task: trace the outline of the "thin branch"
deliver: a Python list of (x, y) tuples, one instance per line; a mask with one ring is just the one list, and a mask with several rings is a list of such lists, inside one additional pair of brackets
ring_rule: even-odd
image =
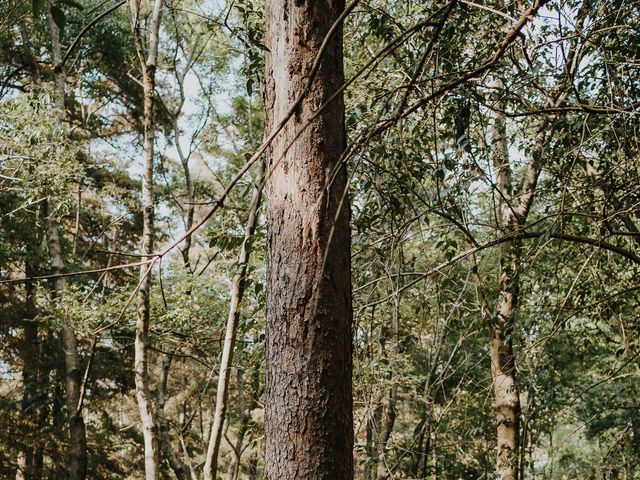
[[(512, 234), (503, 236), (497, 239), (478, 245), (463, 252), (427, 271), (417, 275), (415, 279), (402, 287), (401, 290), (408, 289), (427, 277), (440, 272), (446, 267), (451, 266), (464, 259), (480, 251), (497, 246), (504, 243), (519, 240), (545, 238), (560, 240), (589, 245), (598, 248), (616, 253), (630, 260), (635, 264), (640, 265), (640, 257), (634, 253), (621, 247), (612, 244), (608, 242), (578, 235), (560, 233), (544, 232), (527, 232), (523, 231)], [(366, 304), (359, 308), (360, 311), (369, 307), (389, 301), (392, 297), (388, 296), (386, 297)], [(363, 286), (354, 289), (354, 293), (376, 282), (372, 281)]]
[(111, 13), (126, 3), (126, 0), (121, 0), (115, 5), (105, 11), (92, 20), (91, 22), (84, 27), (76, 37), (71, 45), (65, 54), (61, 62), (54, 66), (56, 72), (61, 72), (73, 51), (85, 34), (103, 18)]

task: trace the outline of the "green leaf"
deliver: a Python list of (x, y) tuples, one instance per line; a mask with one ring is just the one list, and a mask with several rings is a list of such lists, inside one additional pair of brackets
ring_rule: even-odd
[(66, 18), (63, 10), (56, 6), (51, 6), (51, 14), (55, 23), (59, 29), (61, 34), (61, 36), (63, 32), (66, 24)]
[(44, 8), (46, 4), (46, 0), (32, 0), (32, 6), (34, 17), (36, 17), (40, 15), (44, 9)]
[(58, 0), (62, 3), (82, 11), (84, 10), (84, 7), (80, 4), (77, 2), (73, 0)]

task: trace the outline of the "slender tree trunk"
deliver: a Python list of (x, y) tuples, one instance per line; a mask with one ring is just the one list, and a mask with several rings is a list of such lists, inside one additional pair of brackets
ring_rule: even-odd
[(363, 476), (364, 480), (370, 480), (372, 476), (372, 470), (374, 454), (375, 450), (374, 439), (374, 432), (376, 427), (375, 423), (374, 414), (367, 414), (366, 422), (365, 441), (365, 447), (366, 457), (363, 472)]
[[(130, 6), (132, 13), (132, 25), (134, 40), (140, 63), (143, 76), (144, 169), (142, 183), (143, 230), (142, 235), (141, 254), (146, 255), (153, 253), (154, 237), (154, 199), (153, 186), (155, 134), (154, 103), (156, 66), (157, 62), (160, 25), (163, 7), (163, 0), (155, 0), (149, 26), (149, 39), (146, 57), (143, 47), (141, 17), (145, 13), (141, 11), (141, 6), (136, 0), (132, 0)], [(158, 480), (160, 473), (160, 454), (158, 440), (158, 430), (155, 407), (151, 391), (148, 369), (148, 357), (150, 313), (151, 262), (140, 267), (136, 332), (134, 348), (134, 372), (137, 402), (141, 419), (141, 425), (144, 441), (145, 480)]]
[(175, 347), (171, 345), (166, 354), (162, 355), (161, 378), (157, 390), (158, 428), (158, 434), (160, 447), (164, 457), (168, 462), (175, 475), (178, 480), (191, 480), (189, 469), (178, 457), (173, 450), (169, 433), (169, 424), (166, 418), (165, 411), (165, 398), (170, 369), (175, 351)]
[[(37, 393), (42, 386), (39, 382), (39, 363), (41, 359), (38, 344), (38, 327), (35, 321), (35, 285), (29, 280), (25, 285), (26, 296), (25, 309), (24, 341), (22, 350), (23, 362), (23, 384), (24, 392), (22, 402), (22, 421), (25, 426), (29, 424), (28, 431), (35, 433), (35, 427), (39, 426), (38, 403), (41, 399)], [(38, 453), (42, 450), (39, 444), (39, 435), (34, 435), (33, 440), (29, 440), (31, 444), (18, 453), (18, 468), (16, 474), (16, 480), (31, 480), (39, 477), (40, 471), (36, 470)], [(20, 16), (18, 27), (23, 48), (23, 53), (34, 85), (39, 85), (41, 80), (38, 66), (32, 51), (30, 40), (31, 36), (25, 20), (26, 15), (23, 8), (18, 4)], [(33, 276), (35, 270), (32, 259), (28, 259), (25, 265), (25, 272), (27, 277)]]
[[(145, 473), (147, 480), (157, 480), (159, 473), (159, 456), (157, 434), (157, 428), (148, 372), (148, 356), (150, 313), (150, 299), (151, 273), (147, 271), (152, 268), (151, 263), (141, 266), (140, 273), (135, 343), (134, 350), (135, 354), (134, 367), (136, 391), (136, 397), (140, 414), (144, 440), (145, 460)], [(145, 156), (145, 165), (142, 190), (143, 216), (142, 254), (149, 254), (153, 252), (154, 223), (153, 184), (154, 127), (153, 114), (153, 100), (154, 82), (147, 71), (144, 81), (145, 140), (144, 144)]]
[[(161, 380), (158, 386), (157, 394), (158, 424), (158, 435), (160, 448), (163, 456), (168, 462), (176, 477), (180, 480), (190, 480), (193, 474), (187, 454), (187, 463), (182, 462), (172, 447), (169, 424), (166, 417), (165, 406), (165, 398), (169, 373), (175, 351), (175, 346), (171, 346), (162, 356), (161, 369)], [(185, 219), (185, 231), (189, 231), (193, 224), (195, 208), (195, 192), (189, 166), (189, 156), (185, 155), (181, 147), (179, 121), (182, 109), (185, 101), (183, 84), (184, 76), (176, 75), (180, 88), (180, 104), (172, 114), (175, 146), (182, 165), (187, 189), (187, 205)], [(181, 251), (185, 271), (191, 275), (193, 273), (190, 262), (190, 255), (192, 244), (192, 235), (188, 235), (184, 241), (184, 245)], [(186, 292), (187, 296), (191, 294), (191, 287)]]
[(429, 457), (431, 453), (431, 433), (432, 425), (433, 421), (431, 413), (431, 405), (429, 405), (425, 421), (426, 422), (424, 434), (424, 447), (420, 449), (422, 455), (421, 470), (420, 478), (426, 478), (429, 473)]
[[(497, 314), (490, 320), (490, 355), (497, 424), (497, 449), (496, 476), (502, 480), (518, 480), (520, 437), (520, 407), (519, 392), (515, 375), (515, 358), (512, 342), (514, 324), (520, 290), (521, 242), (514, 240), (500, 245), (500, 273), (499, 287), (501, 297), (497, 306)], [(496, 192), (496, 221), (501, 234), (508, 235), (524, 228), (535, 196), (538, 181), (544, 162), (546, 146), (555, 129), (551, 116), (544, 117), (534, 141), (534, 147), (516, 197), (512, 177), (507, 144), (505, 107), (500, 99), (505, 87), (500, 79), (495, 79), (492, 84), (498, 108), (492, 110), (492, 162)], [(557, 107), (561, 107), (572, 90), (570, 81), (562, 91), (563, 84), (574, 75), (581, 58), (577, 51), (577, 35), (572, 38), (567, 56), (566, 78), (560, 79), (557, 92), (554, 97), (548, 99), (548, 103)], [(576, 19), (576, 32), (581, 29), (586, 16), (587, 5), (582, 3)], [(480, 282), (478, 281), (479, 296), (485, 316), (490, 315), (487, 300), (480, 291)], [(479, 279), (476, 266), (476, 279)]]
[[(366, 456), (363, 468), (363, 480), (370, 480), (373, 476), (375, 472), (376, 462), (376, 438), (380, 429), (381, 417), (381, 394), (375, 391), (375, 385), (370, 393), (368, 402), (365, 406), (365, 420), (366, 424), (365, 437), (365, 450)], [(375, 342), (371, 324), (365, 332), (364, 345), (370, 345)], [(367, 352), (369, 362), (373, 362), (374, 356), (372, 350), (368, 347)], [(375, 317), (375, 305), (371, 313), (371, 323)]]
[[(85, 424), (81, 413), (78, 409), (80, 395), (82, 374), (78, 352), (78, 346), (73, 327), (67, 320), (63, 318), (62, 333), (62, 346), (65, 363), (65, 402), (67, 409), (67, 418), (70, 440), (69, 462), (67, 466), (70, 480), (81, 480), (86, 477), (87, 461), (87, 450)], [(50, 207), (50, 202), (47, 202), (47, 215), (45, 221), (52, 266), (55, 273), (61, 273), (64, 267), (57, 228), (53, 219), (54, 215)], [(54, 280), (54, 294), (57, 298), (64, 289), (66, 283), (63, 276)]]
[[(379, 431), (377, 475), (377, 480), (384, 480), (391, 474), (386, 457), (388, 443), (394, 428), (396, 417), (396, 406), (398, 394), (398, 383), (395, 377), (397, 368), (397, 357), (399, 353), (399, 333), (400, 311), (400, 295), (402, 278), (399, 274), (396, 278), (397, 285), (393, 282), (391, 272), (391, 265), (387, 265), (388, 277), (388, 289), (389, 293), (393, 298), (391, 317), (391, 335), (392, 333), (391, 345), (389, 349), (389, 374), (391, 386), (389, 388), (387, 393), (386, 412), (385, 419)], [(400, 273), (403, 269), (403, 260), (402, 247), (398, 245), (398, 270)]]
[[(386, 413), (384, 416), (384, 422), (377, 422), (380, 427), (377, 433), (377, 453), (376, 451), (377, 465), (376, 476), (378, 480), (386, 479), (392, 472), (389, 471), (389, 466), (386, 460), (386, 455), (388, 443), (395, 424), (396, 414), (396, 407), (398, 387), (396, 381), (392, 379), (393, 385), (387, 389)], [(382, 401), (380, 404), (380, 416), (382, 416)]]
[[(259, 368), (255, 368), (252, 372), (251, 379), (252, 388), (251, 393), (251, 397), (248, 408), (246, 412), (246, 417), (244, 422), (248, 425), (251, 418), (251, 411), (258, 406), (260, 395), (260, 372)], [(247, 480), (258, 480), (258, 451), (252, 451), (247, 462), (246, 471), (247, 469)], [(235, 474), (234, 480), (239, 479), (240, 469), (240, 465), (238, 465)]]
[[(191, 176), (189, 165), (189, 156), (185, 155), (182, 149), (180, 141), (180, 130), (178, 121), (180, 113), (179, 111), (174, 114), (173, 126), (174, 134), (174, 139), (176, 147), (183, 169), (187, 192), (187, 200), (185, 220), (185, 230), (188, 231), (192, 228), (195, 210), (195, 190)], [(187, 271), (191, 273), (191, 267), (190, 254), (192, 243), (192, 236), (190, 235), (185, 238), (184, 245), (181, 251), (183, 258), (183, 263)]]
[[(52, 336), (49, 330), (45, 339), (40, 340), (38, 345), (37, 352), (38, 363), (37, 365), (36, 394), (32, 416), (34, 423), (37, 432), (43, 432), (49, 415), (49, 401), (51, 362), (52, 345), (51, 338)], [(44, 439), (38, 433), (39, 439), (35, 442), (31, 466), (32, 478), (38, 480), (42, 477), (45, 443)]]
[[(502, 480), (517, 480), (519, 475), (520, 421), (520, 399), (515, 374), (516, 369), (512, 338), (520, 288), (521, 250), (520, 241), (514, 240), (500, 245), (500, 277), (499, 282), (500, 298), (498, 302), (496, 315), (491, 315), (489, 305), (481, 290), (477, 266), (474, 266), (480, 300), (485, 318), (490, 318), (490, 356), (497, 425), (497, 443), (496, 476)], [(501, 100), (504, 88), (502, 81), (497, 77), (492, 83), (497, 108), (492, 110), (492, 163), (496, 192), (496, 222), (501, 234), (508, 235), (516, 232), (524, 227), (532, 205), (538, 181), (544, 162), (544, 150), (554, 128), (549, 116), (545, 117), (534, 142), (534, 147), (516, 199), (514, 188), (507, 144), (505, 106)], [(566, 60), (566, 78), (561, 77), (555, 97), (548, 99), (549, 104), (559, 107), (563, 104), (571, 90), (569, 81), (566, 90), (560, 90), (564, 83), (571, 79), (580, 63), (580, 56), (577, 52), (577, 35), (571, 41)], [(582, 28), (586, 11), (584, 3), (578, 12), (576, 31)]]
[[(65, 317), (62, 323), (62, 345), (65, 362), (65, 378), (67, 419), (70, 438), (70, 447), (68, 469), (69, 480), (82, 480), (86, 477), (87, 463), (87, 453), (86, 432), (82, 412), (78, 410), (82, 378), (77, 341), (73, 327)], [(65, 105), (66, 75), (62, 64), (62, 51), (60, 41), (60, 32), (52, 16), (49, 1), (48, 21), (51, 37), (52, 56), (54, 65), (54, 92), (56, 115), (56, 126), (63, 132), (63, 120)], [(58, 228), (52, 203), (54, 199), (48, 199), (45, 209), (46, 213), (45, 220), (48, 244), (52, 266), (55, 273), (62, 273), (64, 269), (64, 264)], [(54, 280), (54, 293), (57, 298), (64, 290), (66, 282), (64, 276)]]
[[(54, 438), (59, 439), (64, 438), (65, 419), (64, 416), (64, 368), (56, 351), (52, 357), (54, 366), (51, 373), (52, 381), (51, 415)], [(53, 462), (50, 468), (53, 478), (67, 478), (68, 461)], [(66, 452), (64, 451), (65, 445), (61, 442), (56, 442), (48, 455), (51, 458), (63, 458), (67, 460)]]
[(258, 223), (258, 210), (262, 189), (262, 181), (264, 174), (264, 162), (257, 177), (252, 194), (249, 211), (249, 216), (245, 228), (244, 239), (240, 251), (238, 261), (238, 271), (234, 277), (231, 289), (231, 299), (229, 313), (226, 326), (225, 335), (218, 380), (213, 421), (207, 452), (204, 470), (204, 480), (215, 480), (217, 471), (219, 448), (223, 431), (223, 426), (226, 415), (228, 399), (228, 390), (238, 325), (240, 317), (240, 305), (244, 292), (244, 287), (250, 254), (250, 243)]
[[(321, 105), (343, 84), (342, 35), (339, 29), (329, 41), (316, 77), (303, 102), (271, 146), (267, 194), (268, 236), (265, 431), (265, 474), (267, 480), (308, 479), (344, 480), (353, 478), (352, 360), (351, 321), (350, 235), (346, 167), (338, 162), (345, 148), (344, 103), (340, 95), (301, 133), (302, 128)], [(266, 51), (265, 100), (267, 131), (273, 130), (305, 88), (316, 55), (329, 29), (345, 8), (342, 1), (295, 2), (288, 0), (269, 0), (266, 4)], [(291, 147), (286, 147), (300, 134)]]
[[(513, 328), (519, 293), (520, 247), (518, 240), (500, 244), (500, 264), (501, 274), (499, 284), (501, 295), (496, 315), (491, 319), (490, 332), (490, 353), (497, 426), (497, 447), (496, 470), (497, 477), (502, 480), (518, 480), (520, 401), (515, 375), (515, 360), (512, 343)], [(497, 221), (502, 234), (515, 233), (520, 225), (514, 207), (511, 203), (513, 196), (512, 176), (508, 155), (508, 148), (506, 136), (506, 122), (504, 114), (500, 112), (493, 112), (492, 160), (497, 192)], [(501, 81), (495, 80), (494, 87), (497, 95), (502, 95), (503, 86)]]
[[(38, 348), (38, 326), (35, 320), (35, 286), (32, 281), (26, 281), (25, 286), (25, 310), (23, 323), (24, 337), (21, 352), (23, 363), (22, 379), (23, 389), (23, 396), (21, 406), (21, 423), (23, 430), (29, 433), (23, 441), (25, 447), (18, 452), (18, 467), (15, 475), (16, 480), (31, 480), (35, 477), (33, 469), (35, 446), (39, 439), (36, 430), (36, 403), (38, 399), (38, 365), (39, 361)], [(26, 261), (25, 272), (27, 279), (35, 274), (31, 260)]]
[(245, 400), (245, 386), (244, 373), (242, 369), (238, 369), (237, 373), (238, 397), (238, 409), (241, 414), (241, 423), (233, 449), (234, 451), (234, 457), (230, 465), (227, 477), (227, 480), (236, 480), (239, 476), (245, 436), (249, 428), (251, 419), (251, 411), (256, 405), (253, 399), (248, 405)]
[[(151, 263), (141, 266), (140, 273), (135, 343), (134, 348), (135, 355), (134, 366), (136, 393), (136, 397), (141, 418), (145, 455), (145, 474), (147, 480), (157, 480), (159, 473), (159, 456), (156, 421), (148, 371), (148, 356), (150, 313), (150, 301), (151, 273), (147, 271), (152, 268)], [(145, 170), (143, 178), (143, 227), (142, 254), (149, 254), (153, 252), (153, 217), (154, 213), (153, 196), (153, 137), (148, 128), (152, 128), (153, 102), (153, 83), (146, 75), (145, 84)]]
[[(504, 261), (501, 260), (503, 275), (502, 284), (509, 282), (502, 291), (504, 296), (491, 329), (490, 353), (497, 426), (497, 454), (496, 471), (498, 478), (506, 480), (518, 480), (518, 450), (520, 446), (519, 439), (520, 407), (519, 392), (515, 376), (515, 358), (512, 345), (513, 321), (518, 292), (517, 285), (517, 274), (505, 278), (504, 271), (514, 272), (517, 268), (514, 251), (509, 251)], [(519, 247), (513, 246), (514, 250)]]

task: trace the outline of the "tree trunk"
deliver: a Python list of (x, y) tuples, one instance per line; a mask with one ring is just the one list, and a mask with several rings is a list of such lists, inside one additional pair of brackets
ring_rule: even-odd
[[(173, 125), (175, 145), (182, 165), (186, 186), (187, 200), (185, 220), (185, 231), (189, 232), (193, 225), (195, 210), (195, 190), (191, 176), (189, 165), (189, 156), (185, 155), (182, 149), (180, 141), (180, 129), (178, 123), (180, 112), (174, 113)], [(190, 257), (190, 253), (192, 245), (192, 235), (188, 235), (184, 241), (184, 245), (181, 251), (183, 258), (183, 263), (187, 272), (192, 273)]]
[[(148, 335), (150, 320), (150, 299), (151, 273), (147, 271), (152, 268), (152, 264), (144, 264), (140, 270), (135, 345), (134, 349), (135, 353), (134, 368), (137, 401), (141, 418), (145, 455), (145, 474), (147, 480), (156, 480), (158, 476), (159, 457), (157, 433), (157, 428), (148, 372), (148, 354), (147, 350), (149, 343)], [(147, 72), (144, 79), (145, 167), (142, 185), (143, 211), (142, 255), (153, 253), (153, 238), (154, 234), (153, 219), (154, 214), (153, 193), (153, 164), (154, 148), (153, 129), (154, 125), (153, 116), (153, 100), (154, 82)]]
[[(497, 314), (491, 319), (490, 332), (490, 354), (497, 423), (497, 450), (496, 473), (498, 478), (504, 480), (517, 480), (520, 442), (520, 405), (519, 392), (515, 376), (515, 359), (512, 343), (513, 330), (520, 288), (521, 247), (519, 239), (500, 244), (500, 273), (499, 288), (501, 297), (497, 306)], [(546, 116), (540, 125), (521, 185), (515, 195), (507, 144), (505, 107), (500, 98), (503, 94), (504, 86), (500, 79), (495, 79), (492, 83), (497, 108), (492, 110), (492, 157), (496, 194), (496, 222), (502, 236), (512, 234), (524, 228), (532, 206), (544, 162), (546, 145), (555, 128), (552, 117)], [(571, 78), (580, 63), (575, 36), (571, 43), (567, 58), (567, 78)], [(559, 107), (563, 105), (572, 88), (559, 89), (553, 98), (548, 99), (548, 103)], [(582, 28), (586, 10), (582, 7), (578, 13), (576, 31)], [(483, 312), (489, 312), (488, 304), (482, 294)], [(565, 79), (559, 81), (560, 88)]]
[[(70, 438), (68, 473), (70, 480), (82, 480), (86, 477), (87, 463), (87, 447), (85, 426), (81, 411), (78, 410), (81, 387), (82, 375), (78, 351), (78, 346), (73, 327), (65, 317), (62, 323), (62, 345), (65, 362), (65, 378), (67, 419)], [(60, 41), (60, 31), (53, 18), (51, 11), (51, 4), (49, 1), (48, 21), (51, 37), (51, 45), (54, 68), (54, 93), (56, 113), (56, 126), (63, 132), (63, 120), (65, 105), (66, 75), (62, 64), (62, 51)], [(46, 203), (45, 209), (46, 213), (45, 221), (50, 258), (54, 273), (62, 273), (64, 269), (64, 264), (58, 228), (52, 203), (54, 199), (49, 199)], [(54, 279), (54, 294), (57, 298), (65, 288), (66, 282), (64, 276)]]
[[(345, 147), (344, 104), (340, 95), (301, 133), (302, 128), (316, 111), (344, 83), (341, 28), (329, 41), (313, 85), (294, 115), (271, 145), (267, 193), (268, 235), (267, 240), (267, 313), (265, 426), (265, 475), (268, 480), (307, 479), (353, 479), (352, 361), (351, 322), (350, 234), (346, 168), (339, 161)], [(345, 8), (342, 1), (295, 2), (287, 0), (269, 0), (266, 4), (266, 47), (265, 103), (267, 131), (272, 131), (304, 90), (316, 55), (329, 29)]]
[[(497, 315), (491, 328), (490, 353), (497, 426), (497, 451), (496, 472), (499, 478), (505, 480), (517, 480), (518, 476), (520, 403), (518, 389), (515, 376), (515, 359), (512, 346), (513, 318), (518, 293), (517, 280), (517, 274), (513, 276), (504, 275), (504, 271), (513, 271), (517, 268), (514, 253), (509, 251), (505, 260), (501, 259), (503, 274), (501, 283), (512, 283), (502, 290), (504, 296)], [(519, 247), (513, 246), (514, 250)]]
[(247, 223), (245, 229), (243, 243), (240, 250), (238, 261), (238, 270), (234, 277), (231, 289), (231, 298), (219, 373), (214, 414), (204, 469), (204, 480), (215, 480), (217, 471), (219, 448), (223, 432), (223, 426), (226, 415), (228, 399), (228, 390), (238, 325), (240, 317), (240, 305), (244, 292), (244, 287), (250, 254), (249, 244), (255, 231), (258, 220), (258, 210), (262, 189), (262, 181), (264, 174), (264, 162), (257, 177), (252, 194)]
[[(158, 425), (158, 439), (162, 455), (168, 462), (176, 477), (180, 480), (190, 480), (194, 474), (187, 456), (187, 463), (182, 462), (172, 447), (169, 422), (166, 417), (165, 406), (165, 398), (170, 368), (176, 349), (172, 344), (166, 353), (162, 354), (161, 367), (161, 380), (158, 386), (157, 395)], [(179, 122), (181, 112), (185, 102), (184, 89), (184, 75), (179, 75), (176, 71), (176, 78), (180, 87), (180, 101), (178, 107), (172, 112), (174, 139), (176, 148), (183, 170), (187, 193), (187, 203), (185, 219), (185, 231), (190, 231), (193, 225), (195, 209), (195, 191), (191, 176), (189, 165), (190, 155), (184, 155), (181, 145)], [(190, 256), (192, 244), (192, 235), (188, 235), (184, 241), (184, 245), (181, 251), (184, 269), (189, 275), (193, 274), (190, 261)], [(191, 296), (191, 288), (190, 286), (185, 295)]]
[[(504, 480), (518, 480), (520, 400), (515, 375), (515, 360), (512, 344), (513, 325), (519, 294), (520, 252), (519, 241), (515, 240), (501, 244), (500, 251), (500, 262), (501, 274), (499, 284), (501, 295), (496, 315), (491, 319), (490, 332), (490, 353), (497, 426), (497, 447), (496, 470), (497, 478)], [(501, 108), (499, 112), (493, 112), (492, 160), (498, 198), (496, 215), (499, 228), (504, 235), (515, 233), (519, 227), (519, 222), (515, 212), (515, 206), (511, 204), (513, 196), (512, 176), (508, 155), (508, 148), (506, 136), (506, 120)], [(495, 80), (494, 85), (496, 95), (502, 95), (503, 86), (501, 81)]]
[[(38, 402), (39, 398), (38, 391), (41, 386), (38, 382), (38, 364), (40, 359), (38, 345), (38, 327), (35, 321), (35, 285), (29, 280), (25, 285), (26, 292), (23, 354), (23, 384), (24, 392), (22, 402), (22, 421), (25, 426), (29, 425), (28, 431), (35, 433), (35, 429), (30, 426), (38, 426), (39, 413)], [(23, 47), (23, 53), (34, 85), (39, 85), (41, 79), (37, 63), (33, 54), (30, 40), (31, 36), (25, 20), (25, 7), (18, 3), (20, 18), (18, 22), (18, 27)], [(37, 452), (42, 449), (32, 444), (18, 453), (18, 468), (16, 474), (16, 480), (30, 480), (40, 473), (35, 471)], [(25, 266), (26, 278), (34, 275), (33, 259), (28, 259)]]
[(364, 480), (370, 480), (372, 477), (375, 447), (374, 440), (374, 432), (376, 429), (375, 412), (367, 412), (366, 416), (365, 445), (365, 450), (366, 454), (365, 461), (363, 468), (363, 476)]
[(32, 479), (39, 480), (42, 476), (44, 462), (45, 440), (41, 438), (41, 434), (45, 429), (49, 415), (49, 393), (51, 385), (50, 377), (52, 361), (51, 357), (55, 350), (52, 340), (53, 335), (50, 330), (47, 331), (46, 339), (41, 339), (38, 344), (37, 353), (38, 362), (37, 367), (37, 379), (36, 396), (34, 400), (34, 409), (31, 413), (31, 418), (34, 423), (37, 434), (39, 438), (34, 445), (31, 467), (32, 475)]
[[(28, 433), (23, 441), (24, 447), (18, 453), (18, 465), (15, 480), (31, 480), (35, 477), (34, 470), (35, 443), (39, 443), (36, 428), (38, 392), (38, 365), (39, 361), (38, 348), (38, 325), (35, 319), (35, 284), (28, 280), (25, 284), (25, 308), (23, 324), (24, 338), (21, 350), (23, 365), (22, 375), (23, 395), (21, 406), (21, 428)], [(27, 260), (25, 267), (25, 274), (27, 278), (34, 276), (34, 269), (31, 261)]]
[(431, 453), (431, 436), (432, 420), (430, 410), (426, 420), (427, 422), (424, 435), (425, 440), (424, 447), (420, 451), (422, 455), (422, 463), (421, 461), (422, 473), (421, 478), (426, 478), (429, 473), (429, 457)]
[(159, 442), (162, 453), (178, 480), (191, 480), (189, 469), (178, 457), (173, 450), (169, 433), (169, 423), (167, 420), (165, 412), (165, 398), (170, 369), (175, 351), (175, 346), (171, 345), (166, 353), (162, 357), (161, 372), (161, 376), (157, 391), (158, 429)]
[(250, 427), (251, 415), (251, 410), (257, 406), (253, 395), (251, 400), (248, 404), (245, 400), (245, 386), (244, 373), (242, 369), (237, 369), (238, 400), (238, 409), (241, 415), (241, 424), (238, 430), (236, 441), (233, 447), (234, 457), (229, 467), (228, 474), (225, 480), (237, 480), (239, 477), (245, 436)]
[[(143, 76), (144, 167), (142, 185), (143, 230), (142, 235), (141, 254), (146, 255), (153, 253), (154, 237), (154, 206), (153, 183), (155, 135), (154, 101), (156, 68), (158, 51), (160, 25), (163, 6), (163, 0), (155, 0), (149, 27), (149, 45), (145, 59), (140, 21), (143, 14), (138, 3), (134, 2), (130, 4), (132, 11), (132, 26), (135, 44)], [(150, 295), (152, 262), (141, 266), (140, 270), (136, 330), (134, 349), (134, 372), (137, 402), (141, 419), (141, 425), (144, 441), (145, 480), (158, 480), (160, 473), (160, 454), (158, 440), (158, 427), (148, 371), (148, 355), (150, 316)], [(153, 257), (146, 257), (149, 261)]]
[[(399, 275), (395, 276), (397, 284), (392, 280), (390, 258), (389, 265), (387, 265), (388, 290), (389, 294), (392, 298), (391, 335), (391, 345), (389, 349), (389, 374), (390, 385), (387, 395), (386, 413), (384, 422), (379, 431), (379, 438), (377, 456), (378, 461), (377, 466), (377, 480), (383, 480), (394, 473), (390, 471), (386, 456), (389, 441), (395, 424), (396, 416), (396, 406), (398, 395), (398, 384), (395, 374), (397, 370), (397, 358), (400, 352), (399, 345), (400, 301), (402, 283), (402, 277)], [(403, 271), (403, 257), (401, 245), (397, 245), (398, 257), (398, 272)]]
[[(62, 346), (65, 363), (65, 402), (67, 409), (67, 419), (70, 438), (68, 473), (70, 480), (81, 480), (86, 477), (87, 461), (87, 450), (85, 426), (82, 414), (78, 409), (80, 395), (82, 374), (78, 352), (78, 347), (73, 326), (64, 318), (62, 328)], [(64, 267), (57, 227), (54, 222), (49, 202), (47, 202), (47, 213), (45, 222), (47, 231), (48, 244), (54, 273), (61, 273)], [(60, 277), (54, 280), (54, 295), (58, 298), (64, 289), (66, 283), (64, 277)]]

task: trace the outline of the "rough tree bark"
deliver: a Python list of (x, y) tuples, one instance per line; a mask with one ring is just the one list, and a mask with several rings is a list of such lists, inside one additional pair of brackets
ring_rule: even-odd
[[(154, 235), (154, 207), (153, 184), (155, 136), (154, 99), (155, 81), (159, 39), (159, 33), (164, 0), (155, 0), (148, 29), (149, 38), (146, 56), (143, 47), (141, 18), (143, 14), (141, 4), (136, 0), (132, 0), (130, 4), (135, 45), (142, 71), (144, 144), (144, 169), (142, 186), (143, 231), (142, 235), (141, 254), (146, 255), (153, 253)], [(152, 266), (151, 262), (141, 266), (136, 327), (134, 370), (136, 394), (144, 440), (145, 479), (150, 480), (158, 480), (160, 473), (160, 456), (158, 440), (158, 428), (154, 403), (151, 391), (148, 369), (148, 350), (149, 342), (151, 273), (148, 271)]]
[[(267, 317), (265, 427), (265, 476), (268, 480), (307, 479), (347, 480), (353, 477), (352, 361), (351, 324), (350, 231), (346, 168), (338, 162), (345, 148), (344, 103), (340, 95), (301, 133), (302, 128), (344, 81), (342, 58), (342, 34), (340, 28), (330, 40), (315, 79), (304, 100), (270, 148), (267, 190)], [(314, 60), (327, 33), (344, 8), (342, 0), (299, 1), (269, 0), (266, 4), (266, 72), (264, 89), (267, 131), (272, 131), (305, 88)]]
[(244, 287), (250, 255), (249, 244), (254, 234), (258, 220), (258, 211), (262, 190), (262, 183), (264, 172), (264, 162), (257, 177), (252, 194), (247, 223), (245, 227), (244, 237), (238, 259), (238, 267), (231, 288), (231, 298), (229, 312), (226, 327), (218, 380), (213, 420), (204, 468), (204, 480), (215, 480), (217, 473), (219, 448), (223, 433), (223, 426), (226, 415), (228, 400), (228, 390), (238, 325), (240, 317), (240, 306), (244, 292)]

